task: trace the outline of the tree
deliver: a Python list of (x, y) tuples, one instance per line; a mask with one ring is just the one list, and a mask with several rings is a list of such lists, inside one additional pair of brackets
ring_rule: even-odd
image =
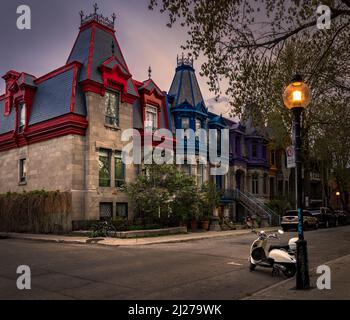
[(146, 173), (138, 176), (134, 182), (125, 185), (124, 190), (125, 191), (146, 220), (154, 221), (159, 220), (163, 223), (171, 218), (180, 221), (184, 220), (188, 217), (193, 216), (198, 216), (198, 190), (194, 178), (185, 174), (177, 169), (176, 165), (160, 165), (152, 164), (145, 167)]
[[(303, 156), (305, 171), (306, 193), (308, 190), (311, 158), (319, 158), (320, 154), (318, 146), (324, 146), (322, 152), (327, 149), (333, 156), (321, 161), (327, 167), (323, 172), (345, 172), (349, 164), (349, 155), (342, 148), (348, 144), (349, 138), (348, 132), (342, 129), (340, 123), (346, 125), (350, 120), (349, 112), (350, 92), (350, 51), (350, 0), (326, 0), (322, 2), (331, 9), (331, 28), (321, 30), (316, 27), (318, 1), (300, 0), (262, 0), (258, 1), (234, 0), (207, 0), (202, 1), (182, 0), (150, 0), (150, 9), (160, 8), (161, 12), (169, 15), (168, 27), (172, 27), (178, 23), (188, 30), (188, 39), (182, 47), (196, 58), (202, 56), (206, 59), (201, 68), (201, 75), (207, 77), (211, 90), (218, 95), (224, 93), (228, 96), (231, 107), (231, 115), (241, 116), (249, 108), (254, 115), (256, 127), (268, 125), (271, 139), (280, 147), (284, 147), (291, 142), (291, 113), (284, 107), (281, 94), (295, 72), (301, 73), (312, 89), (312, 102), (303, 115), (302, 122)], [(339, 122), (335, 114), (339, 109), (344, 120)], [(336, 141), (347, 141), (340, 145), (333, 139), (336, 130)], [(336, 175), (345, 177), (343, 173)]]
[(201, 191), (199, 195), (200, 202), (199, 203), (200, 212), (202, 212), (203, 216), (208, 218), (212, 216), (214, 209), (218, 207), (220, 203), (220, 196), (216, 186), (212, 181), (208, 181), (210, 182), (206, 182), (201, 188)]
[[(310, 46), (315, 49), (307, 58), (307, 69), (303, 68), (304, 64), (295, 62), (292, 70), (284, 74), (283, 86), (290, 80), (290, 75), (297, 70), (301, 71), (308, 80), (312, 79), (320, 66), (324, 66), (326, 55), (335, 50), (349, 53), (348, 36), (350, 28), (350, 0), (325, 0), (322, 4), (329, 5), (331, 12), (331, 29), (319, 30), (316, 26), (318, 1), (302, 0), (262, 0), (258, 1), (236, 0), (210, 0), (204, 1), (182, 0), (150, 0), (150, 9), (160, 8), (160, 12), (168, 14), (169, 18), (168, 26), (173, 27), (178, 21), (182, 27), (187, 28), (189, 37), (182, 47), (196, 57), (203, 56), (207, 59), (202, 66), (202, 75), (206, 76), (212, 90), (217, 94), (221, 93), (220, 86), (224, 78), (228, 87), (226, 93), (233, 107), (232, 111), (239, 116), (242, 112), (242, 107), (253, 100), (261, 106), (261, 101), (265, 101), (264, 105), (271, 105), (271, 100), (267, 96), (266, 85), (269, 81), (275, 68), (275, 64), (280, 58), (281, 52), (287, 44), (298, 39), (308, 39)], [(350, 83), (342, 81), (346, 75), (339, 74), (337, 80), (337, 86), (350, 90)], [(256, 78), (257, 73), (266, 76)], [(256, 81), (251, 81), (252, 76)]]

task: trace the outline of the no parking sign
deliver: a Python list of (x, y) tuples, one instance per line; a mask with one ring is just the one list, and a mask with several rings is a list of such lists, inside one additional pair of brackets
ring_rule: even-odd
[(287, 168), (294, 168), (296, 167), (295, 158), (295, 150), (294, 146), (290, 146), (286, 148), (287, 164)]

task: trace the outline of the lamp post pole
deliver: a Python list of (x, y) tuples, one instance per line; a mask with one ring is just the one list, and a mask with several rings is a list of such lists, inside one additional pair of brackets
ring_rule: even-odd
[(311, 100), (311, 91), (307, 84), (304, 83), (302, 77), (298, 74), (293, 77), (291, 82), (284, 91), (283, 97), (284, 103), (288, 109), (292, 110), (294, 121), (294, 131), (295, 137), (294, 141), (296, 168), (296, 193), (298, 220), (297, 262), (296, 287), (298, 289), (306, 289), (310, 288), (310, 284), (307, 253), (307, 243), (304, 238), (303, 221), (304, 223), (303, 214), (303, 194), (302, 171), (301, 146), (302, 145), (301, 136), (301, 116), (303, 111), (309, 104)]
[(304, 238), (303, 217), (303, 196), (302, 171), (301, 148), (301, 131), (300, 127), (301, 115), (304, 108), (293, 108), (292, 110), (294, 118), (295, 129), (295, 148), (296, 170), (296, 180), (297, 200), (298, 222), (298, 230), (297, 253), (297, 264), (296, 287), (298, 289), (306, 289), (310, 288), (310, 284), (308, 264), (307, 251), (307, 243)]

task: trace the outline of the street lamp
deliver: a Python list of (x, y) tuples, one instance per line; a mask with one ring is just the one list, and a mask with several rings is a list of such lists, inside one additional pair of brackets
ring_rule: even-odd
[(285, 90), (283, 97), (285, 106), (293, 112), (294, 122), (295, 145), (296, 177), (297, 204), (298, 218), (298, 236), (299, 240), (297, 242), (297, 268), (296, 285), (297, 289), (306, 289), (310, 288), (310, 283), (308, 266), (307, 247), (307, 243), (304, 238), (303, 221), (303, 199), (302, 172), (301, 149), (301, 137), (300, 130), (301, 115), (303, 111), (309, 104), (311, 100), (311, 91), (307, 84), (304, 83), (302, 77), (299, 75), (295, 75), (290, 83)]
[(340, 198), (340, 192), (338, 191), (336, 192), (337, 206), (337, 210), (340, 210), (340, 200), (339, 202)]

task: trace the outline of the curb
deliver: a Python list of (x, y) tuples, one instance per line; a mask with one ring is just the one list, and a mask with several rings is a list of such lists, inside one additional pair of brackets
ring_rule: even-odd
[[(236, 237), (252, 233), (250, 229), (245, 232), (236, 233), (228, 234), (221, 234), (219, 231), (217, 235), (204, 235), (200, 237), (191, 238), (177, 239), (162, 240), (160, 239), (143, 243), (138, 243), (139, 240), (143, 241), (150, 238), (141, 238), (135, 239), (135, 243), (131, 244), (125, 244), (119, 243), (115, 244), (107, 243), (100, 243), (108, 238), (96, 238), (80, 240), (63, 239), (59, 239), (53, 238), (53, 239), (42, 237), (35, 235), (34, 237), (23, 234), (7, 233), (0, 233), (0, 238), (14, 239), (30, 241), (39, 242), (55, 243), (64, 244), (81, 244), (79, 245), (88, 244), (95, 244), (103, 246), (116, 247), (124, 246), (126, 247), (141, 246), (145, 246), (159, 244), (165, 244), (180, 243), (196, 241), (212, 239), (223, 238)], [(279, 228), (272, 227), (267, 229), (268, 228), (256, 229), (257, 230), (268, 230), (268, 232), (276, 232)], [(132, 240), (130, 239), (120, 239), (121, 241), (126, 240)]]

